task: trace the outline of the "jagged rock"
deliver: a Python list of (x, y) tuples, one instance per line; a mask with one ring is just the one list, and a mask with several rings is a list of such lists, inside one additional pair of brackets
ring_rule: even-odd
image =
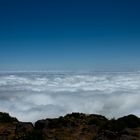
[(30, 123), (21, 122), (17, 124), (16, 127), (16, 133), (20, 133), (23, 132), (28, 133), (32, 132), (34, 128), (33, 129), (33, 125), (34, 124)]
[(106, 130), (104, 131), (97, 135), (97, 136), (96, 140), (115, 140), (117, 137), (118, 133), (116, 131), (116, 133), (109, 130)]
[(50, 121), (46, 119), (47, 120), (40, 120), (35, 123), (35, 129), (39, 129), (48, 128), (49, 126)]
[(16, 118), (12, 117), (7, 113), (3, 112), (0, 112), (0, 123), (1, 123), (5, 122), (3, 123), (9, 122), (7, 123), (14, 122), (18, 122), (18, 120)]
[(35, 124), (34, 127), (32, 123), (19, 122), (16, 118), (10, 117), (9, 114), (5, 113), (0, 113), (0, 140), (140, 140), (140, 119), (134, 115), (130, 115), (120, 118), (116, 120), (115, 119), (109, 120), (103, 116), (94, 114), (89, 115), (81, 113), (74, 113), (66, 115), (66, 116), (53, 119), (38, 120)]

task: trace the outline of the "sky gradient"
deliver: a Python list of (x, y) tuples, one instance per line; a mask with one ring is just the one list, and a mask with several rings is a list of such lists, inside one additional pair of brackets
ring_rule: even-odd
[(36, 71), (40, 70), (69, 71), (87, 70), (104, 71), (135, 71), (140, 70), (140, 0), (74, 0), (11, 0), (0, 1), (0, 71)]

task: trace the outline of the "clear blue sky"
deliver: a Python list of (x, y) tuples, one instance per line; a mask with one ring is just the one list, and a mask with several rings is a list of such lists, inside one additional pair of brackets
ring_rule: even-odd
[(72, 71), (77, 70), (93, 70), (100, 71), (104, 70), (109, 71), (121, 71), (140, 70), (140, 0), (1, 0), (0, 3), (0, 71), (19, 70), (65, 70)]

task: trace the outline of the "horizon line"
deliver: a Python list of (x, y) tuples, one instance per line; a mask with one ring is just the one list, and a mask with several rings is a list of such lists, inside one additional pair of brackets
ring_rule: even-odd
[(135, 70), (131, 71), (133, 70), (129, 71), (114, 71), (100, 70), (78, 70), (80, 71), (76, 70), (75, 71), (61, 70), (7, 70), (3, 71), (5, 70), (0, 70), (0, 73), (140, 73), (140, 70)]

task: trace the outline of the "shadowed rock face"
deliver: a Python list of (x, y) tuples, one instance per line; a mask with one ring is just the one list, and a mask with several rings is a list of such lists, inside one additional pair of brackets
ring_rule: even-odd
[(140, 140), (140, 118), (137, 117), (133, 115), (129, 115), (118, 119), (116, 121), (115, 119), (109, 120), (103, 116), (94, 114), (88, 115), (80, 113), (74, 113), (66, 115), (66, 116), (53, 119), (49, 119), (41, 120), (37, 121), (33, 127), (32, 123), (23, 122), (19, 122), (16, 118), (10, 117), (9, 114), (5, 113), (0, 113), (0, 140)]

